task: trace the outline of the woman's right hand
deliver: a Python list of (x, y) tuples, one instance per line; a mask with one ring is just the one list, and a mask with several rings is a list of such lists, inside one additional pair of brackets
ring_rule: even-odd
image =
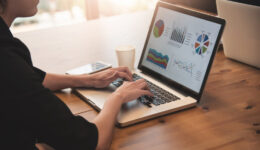
[(125, 81), (116, 91), (109, 96), (103, 108), (97, 117), (95, 118), (94, 122), (98, 129), (98, 142), (97, 149), (109, 149), (112, 139), (113, 131), (116, 119), (121, 108), (122, 104), (138, 98), (139, 97), (145, 95), (149, 96), (153, 96), (154, 95), (150, 92), (146, 82), (144, 79), (141, 79), (136, 81), (132, 82)]
[(138, 98), (139, 97), (145, 95), (149, 96), (153, 96), (153, 95), (150, 91), (146, 82), (144, 79), (140, 79), (134, 82), (131, 82), (125, 81), (122, 86), (121, 86), (113, 93), (120, 95), (122, 104)]

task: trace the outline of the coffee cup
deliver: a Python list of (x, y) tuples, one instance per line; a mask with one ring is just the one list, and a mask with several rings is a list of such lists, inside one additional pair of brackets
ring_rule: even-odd
[(118, 66), (122, 66), (127, 67), (132, 71), (134, 70), (135, 56), (135, 48), (132, 46), (118, 46), (116, 49), (117, 58), (118, 62)]

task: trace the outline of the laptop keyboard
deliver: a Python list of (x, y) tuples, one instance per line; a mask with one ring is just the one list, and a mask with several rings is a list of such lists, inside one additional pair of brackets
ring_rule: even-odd
[[(150, 90), (154, 95), (153, 97), (146, 96), (142, 96), (138, 98), (139, 101), (145, 105), (149, 107), (153, 107), (150, 105), (153, 104), (156, 106), (163, 104), (164, 104), (175, 101), (180, 99), (180, 98), (161, 88), (147, 80), (146, 81)], [(119, 87), (123, 84), (124, 80), (120, 78), (119, 78), (111, 83), (117, 87)], [(133, 80), (135, 81), (139, 79), (141, 79), (143, 78), (136, 74), (133, 74)]]

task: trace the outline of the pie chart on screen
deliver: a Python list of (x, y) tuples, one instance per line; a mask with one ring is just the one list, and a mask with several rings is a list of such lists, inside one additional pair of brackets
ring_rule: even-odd
[(207, 50), (209, 45), (209, 38), (207, 34), (203, 34), (199, 35), (196, 42), (195, 43), (195, 47), (196, 53), (200, 55), (204, 54)]
[(165, 27), (163, 20), (158, 20), (155, 24), (153, 31), (155, 37), (158, 38), (161, 36), (164, 30), (164, 25)]

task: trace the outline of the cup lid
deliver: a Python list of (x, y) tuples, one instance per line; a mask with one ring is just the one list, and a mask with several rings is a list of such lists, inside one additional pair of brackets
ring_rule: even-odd
[(118, 46), (116, 49), (116, 51), (131, 51), (136, 49), (132, 46), (128, 46), (126, 45), (124, 46)]

